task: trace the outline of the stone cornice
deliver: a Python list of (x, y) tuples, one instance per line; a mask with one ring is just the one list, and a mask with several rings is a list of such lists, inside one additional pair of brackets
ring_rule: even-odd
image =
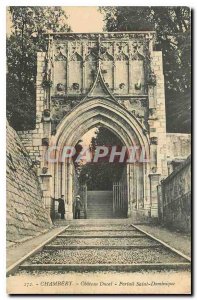
[[(125, 100), (140, 99), (138, 100), (144, 99), (148, 100), (148, 95), (132, 95), (134, 94), (126, 95), (114, 94), (116, 93), (113, 94), (115, 98)], [(70, 99), (68, 98), (73, 99), (71, 98), (76, 99), (82, 99), (88, 94), (86, 93), (82, 94), (73, 94), (57, 95), (53, 95), (52, 94), (51, 99)]]
[(153, 39), (155, 35), (155, 31), (128, 31), (126, 32), (102, 32), (84, 33), (64, 32), (58, 32), (46, 33), (44, 34), (50, 37), (48, 38), (52, 37), (55, 39), (61, 39), (65, 38), (68, 40), (78, 40), (82, 39), (93, 40), (97, 40), (99, 36), (102, 40), (113, 39), (131, 39), (135, 38), (137, 39), (142, 38)]

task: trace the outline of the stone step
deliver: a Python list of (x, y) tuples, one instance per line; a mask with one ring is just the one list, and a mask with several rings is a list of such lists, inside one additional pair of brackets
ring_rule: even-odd
[(108, 210), (104, 211), (100, 211), (92, 210), (87, 210), (87, 214), (90, 213), (88, 214), (97, 215), (113, 215), (113, 214), (112, 210), (106, 211)]
[(106, 212), (112, 212), (113, 210), (113, 208), (112, 207), (100, 208), (99, 207), (91, 208), (89, 208), (88, 206), (87, 211), (96, 212), (102, 212), (100, 213), (108, 211)]
[(110, 207), (87, 207), (87, 209), (93, 211), (93, 210), (96, 211), (106, 211), (106, 210), (110, 211), (111, 210), (112, 212), (113, 207), (112, 206)]
[(129, 235), (121, 234), (121, 235), (116, 234), (112, 234), (108, 235), (110, 234), (104, 235), (106, 234), (102, 234), (96, 233), (98, 234), (88, 234), (90, 235), (84, 234), (85, 235), (81, 234), (72, 234), (74, 235), (68, 234), (60, 235), (56, 238), (65, 238), (65, 239), (73, 237), (72, 238), (88, 239), (87, 238), (118, 238), (120, 239), (129, 238), (135, 239), (133, 238), (142, 238), (143, 240), (144, 236), (143, 235), (139, 236), (141, 235)]
[(74, 229), (70, 228), (70, 230), (65, 230), (65, 232), (58, 236), (57, 239), (62, 238), (65, 236), (71, 238), (74, 236), (76, 237), (76, 235), (82, 238), (85, 237), (106, 236), (109, 238), (118, 236), (130, 238), (137, 237), (141, 238), (146, 236), (142, 233), (138, 231), (132, 230), (123, 230), (125, 231), (119, 230), (84, 230), (80, 228), (78, 229)]
[(146, 237), (139, 237), (135, 238), (129, 237), (128, 236), (123, 238), (111, 237), (112, 236), (96, 238), (95, 236), (89, 236), (85, 238), (84, 239), (82, 235), (80, 238), (76, 238), (71, 236), (66, 238), (61, 238), (59, 235), (59, 237), (48, 244), (47, 246), (51, 245), (70, 246), (96, 246), (101, 247), (106, 246), (113, 247), (117, 246), (124, 247), (128, 246), (139, 247), (146, 247), (154, 245), (162, 245), (157, 242), (153, 241), (150, 239)]
[(92, 206), (87, 205), (87, 208), (94, 209), (95, 208), (96, 209), (100, 209), (105, 210), (106, 207), (106, 209), (109, 208), (113, 208), (113, 206), (111, 205), (102, 205), (104, 206), (96, 205), (90, 205)]
[(98, 197), (100, 198), (87, 198), (87, 201), (93, 202), (91, 201), (96, 202), (104, 202), (113, 201), (113, 198), (109, 197), (102, 198)]
[(155, 248), (153, 249), (159, 248), (164, 246), (160, 244), (145, 245), (141, 244), (137, 245), (92, 245), (94, 244), (86, 245), (59, 245), (53, 244), (55, 245), (47, 245), (43, 248), (46, 250), (77, 250), (92, 249), (101, 250), (105, 249), (110, 250), (116, 249), (117, 250), (123, 250), (142, 249), (148, 249)]
[(105, 220), (110, 219), (115, 217), (113, 216), (87, 216), (86, 219), (101, 219)]
[(87, 211), (93, 212), (97, 213), (96, 212), (101, 213), (105, 212), (103, 213), (107, 212), (110, 213), (108, 212), (113, 212), (113, 207), (109, 207), (103, 208), (96, 207), (94, 208), (87, 208)]
[(94, 212), (96, 213), (92, 212), (87, 212), (87, 216), (112, 216), (113, 217), (114, 216), (113, 213), (109, 212), (110, 213), (98, 213)]
[(109, 209), (102, 210), (96, 209), (87, 209), (87, 212), (95, 214), (112, 214), (113, 216), (113, 209), (111, 208)]
[(88, 201), (95, 201), (100, 202), (111, 201), (114, 199), (111, 197), (107, 197), (103, 198), (97, 197), (99, 198), (95, 197), (97, 198), (87, 198)]
[(104, 214), (99, 213), (101, 214), (97, 213), (99, 214), (93, 213), (91, 213), (87, 212), (87, 218), (96, 218), (94, 217), (99, 218), (104, 218), (104, 217), (108, 218), (112, 217), (111, 218), (115, 215), (108, 213), (109, 214), (105, 213), (107, 214), (102, 213)]
[(112, 263), (108, 264), (109, 263), (103, 264), (99, 263), (93, 264), (56, 264), (58, 263), (53, 264), (49, 263), (50, 264), (37, 264), (39, 263), (34, 264), (28, 263), (22, 264), (19, 268), (19, 270), (28, 271), (28, 272), (35, 271), (64, 271), (71, 272), (69, 271), (78, 272), (89, 272), (100, 271), (98, 272), (105, 271), (133, 272), (145, 270), (151, 271), (149, 270), (160, 270), (158, 271), (165, 270), (185, 270), (190, 271), (191, 267), (191, 263), (185, 262), (180, 262), (172, 263), (174, 262), (170, 263), (143, 263), (135, 264), (137, 263), (126, 264), (128, 263), (122, 264), (116, 264)]
[(26, 263), (37, 264), (100, 264), (124, 264), (161, 263), (180, 263), (187, 262), (187, 260), (179, 255), (170, 251), (163, 247), (149, 248), (139, 249), (138, 248), (128, 249), (71, 249), (49, 250), (44, 250), (38, 253), (34, 256), (29, 258)]
[(106, 216), (106, 217), (108, 216), (111, 217), (109, 216), (113, 217), (114, 216), (113, 213), (99, 213), (87, 212), (87, 216)]
[(105, 202), (101, 203), (95, 202), (96, 203), (90, 202), (88, 202), (87, 205), (92, 205), (101, 206), (112, 205), (114, 204), (110, 201), (111, 202), (107, 202), (103, 203)]
[(109, 212), (113, 213), (113, 208), (111, 207), (107, 207), (105, 208), (87, 208), (87, 211), (94, 213), (107, 213), (105, 212), (109, 213)]
[(90, 205), (102, 206), (109, 205), (113, 205), (113, 202), (109, 201), (111, 202), (104, 202), (100, 203), (96, 202), (87, 202), (88, 207)]
[(113, 217), (114, 216), (106, 215), (88, 215), (87, 213), (87, 219), (108, 219)]

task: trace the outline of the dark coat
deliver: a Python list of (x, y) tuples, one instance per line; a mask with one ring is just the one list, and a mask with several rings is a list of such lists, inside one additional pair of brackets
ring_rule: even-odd
[(65, 204), (63, 199), (59, 198), (58, 201), (59, 202), (58, 209), (58, 213), (65, 214)]
[(76, 211), (77, 210), (81, 210), (83, 205), (82, 204), (81, 200), (80, 199), (76, 199), (75, 206)]

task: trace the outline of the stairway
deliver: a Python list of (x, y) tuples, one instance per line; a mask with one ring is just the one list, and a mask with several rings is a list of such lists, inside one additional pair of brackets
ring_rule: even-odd
[(87, 194), (87, 219), (104, 219), (113, 218), (113, 192), (111, 191), (88, 191)]

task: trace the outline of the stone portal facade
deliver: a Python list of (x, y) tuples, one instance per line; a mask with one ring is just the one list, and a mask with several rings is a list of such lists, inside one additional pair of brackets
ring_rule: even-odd
[[(71, 161), (48, 164), (43, 159), (43, 155), (50, 145), (61, 147), (65, 145), (74, 146), (81, 137), (90, 129), (98, 125), (104, 126), (113, 131), (121, 140), (127, 146), (137, 145), (146, 149), (147, 155), (152, 159), (148, 164), (127, 164), (128, 210), (128, 217), (134, 218), (157, 217), (158, 213), (157, 186), (160, 180), (166, 177), (169, 172), (167, 157), (173, 161), (172, 154), (168, 155), (168, 143), (171, 139), (166, 134), (165, 96), (162, 57), (162, 52), (154, 50), (154, 32), (115, 32), (111, 33), (55, 33), (47, 35), (48, 43), (48, 51), (37, 54), (37, 87), (36, 110), (36, 127), (34, 131), (18, 132), (31, 157), (36, 162), (38, 175), (42, 181), (43, 198), (47, 209), (50, 213), (54, 210), (52, 198), (59, 198), (62, 194), (65, 196), (66, 218), (72, 219), (73, 183), (73, 177), (74, 169)], [(185, 159), (188, 153), (190, 147), (186, 146)]]

